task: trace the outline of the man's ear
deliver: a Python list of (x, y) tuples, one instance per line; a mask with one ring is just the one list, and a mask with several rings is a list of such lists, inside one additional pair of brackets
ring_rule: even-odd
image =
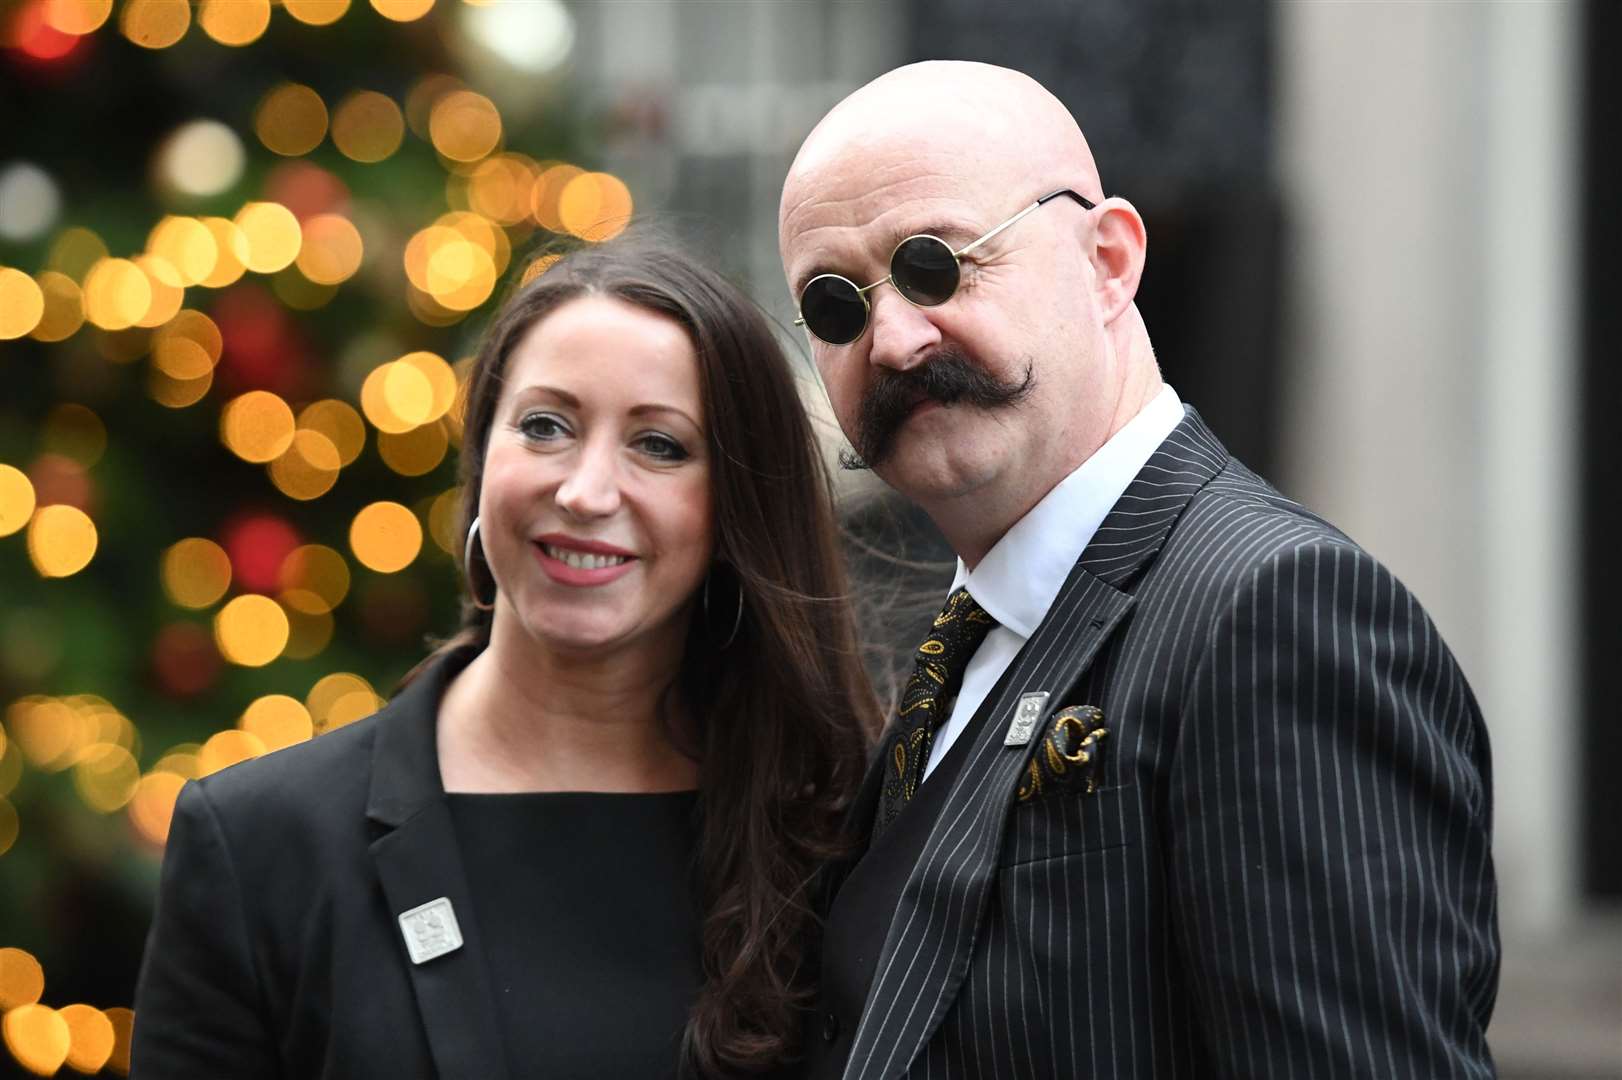
[(1146, 232), (1142, 219), (1134, 207), (1124, 199), (1112, 197), (1103, 201), (1093, 213), (1096, 217), (1091, 256), (1095, 277), (1095, 299), (1104, 324), (1109, 325), (1131, 305), (1136, 293), (1146, 259)]

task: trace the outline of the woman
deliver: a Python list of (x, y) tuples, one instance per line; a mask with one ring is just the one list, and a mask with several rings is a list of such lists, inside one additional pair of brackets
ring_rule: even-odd
[(877, 706), (859, 661), (825, 472), (790, 370), (759, 310), (717, 275), (665, 245), (624, 238), (568, 255), (511, 299), (490, 330), (467, 387), (462, 466), (468, 595), (463, 628), (377, 716), (188, 785), (178, 800), (137, 1000), (133, 1066), (139, 1076), (367, 1077), (634, 1076), (765, 1072), (794, 1059), (817, 953), (808, 881), (840, 848), (840, 820), (858, 785)]

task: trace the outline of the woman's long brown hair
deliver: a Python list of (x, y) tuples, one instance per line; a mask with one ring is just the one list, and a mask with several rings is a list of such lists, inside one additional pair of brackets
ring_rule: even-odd
[[(695, 719), (700, 772), (698, 868), (704, 982), (687, 1024), (682, 1053), (685, 1072), (707, 1077), (759, 1072), (796, 1058), (806, 1009), (813, 997), (820, 933), (809, 887), (821, 864), (845, 853), (842, 821), (860, 783), (869, 741), (881, 718), (860, 654), (833, 510), (830, 480), (788, 363), (763, 313), (732, 284), (669, 244), (640, 234), (573, 251), (511, 297), (487, 332), (467, 385), (461, 467), (463, 532), (477, 512), (485, 451), (510, 352), (531, 327), (571, 299), (589, 295), (611, 296), (670, 318), (685, 328), (695, 349), (708, 425), (716, 543), (707, 604), (697, 603), (675, 692)], [(434, 653), (489, 641), (490, 617), (465, 598), (461, 630)], [(488, 588), (488, 569), (476, 560), (466, 571)], [(741, 592), (743, 615), (728, 645)]]

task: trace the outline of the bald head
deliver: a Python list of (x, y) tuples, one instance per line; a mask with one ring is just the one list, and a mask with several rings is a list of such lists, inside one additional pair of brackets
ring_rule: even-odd
[(1098, 202), (1104, 196), (1090, 148), (1073, 117), (1060, 101), (1029, 76), (993, 65), (959, 61), (927, 61), (890, 71), (850, 94), (823, 119), (805, 140), (786, 178), (780, 210), (780, 232), (793, 232), (794, 215), (807, 200), (815, 200), (839, 182), (859, 178), (872, 188), (882, 187), (888, 177), (922, 164), (959, 194), (1048, 190), (1066, 186)]

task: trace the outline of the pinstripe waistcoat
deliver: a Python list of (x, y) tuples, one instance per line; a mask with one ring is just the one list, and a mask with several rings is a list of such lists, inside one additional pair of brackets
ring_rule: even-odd
[[(825, 1035), (850, 1047), (844, 1078), (1477, 1077), (1494, 1075), (1484, 1036), (1497, 988), (1498, 959), (1488, 741), (1474, 696), (1435, 628), (1405, 586), (1340, 532), (1278, 493), (1231, 457), (1192, 409), (1115, 505), (1002, 683), (961, 738), (969, 741), (910, 864), (899, 869), (894, 906), (833, 915), (887, 923), (863, 1009), (842, 1024), (829, 1014)], [(1079, 703), (1100, 707), (1108, 732), (1093, 794), (1072, 787), (1020, 802), (1015, 793), (1054, 710)], [(1007, 747), (1004, 736), (1024, 694), (1049, 694), (1030, 742)], [(876, 763), (855, 820), (871, 822), (881, 763)], [(824, 954), (825, 974), (852, 959)], [(813, 1072), (841, 1075), (825, 1057)]]

